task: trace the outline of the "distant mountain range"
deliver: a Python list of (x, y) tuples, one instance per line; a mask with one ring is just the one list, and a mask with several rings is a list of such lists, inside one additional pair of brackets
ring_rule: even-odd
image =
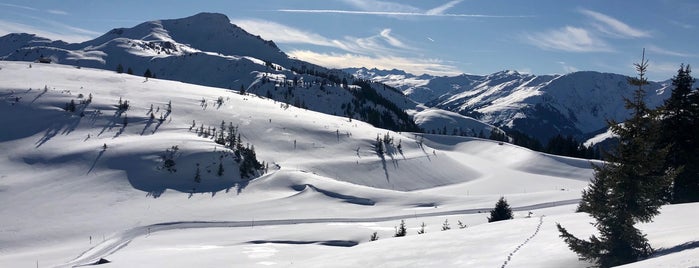
[[(360, 68), (362, 69), (346, 69), (358, 77), (379, 81), (400, 89), (410, 98), (429, 107), (436, 107), (466, 115), (496, 126), (515, 130), (533, 137), (543, 142), (558, 134), (575, 136), (578, 140), (587, 139), (606, 130), (606, 119), (622, 121), (630, 114), (624, 107), (623, 97), (629, 97), (634, 89), (627, 81), (628, 77), (623, 75), (588, 71), (575, 72), (564, 75), (540, 75), (524, 74), (513, 71), (504, 71), (486, 75), (470, 75), (464, 74), (451, 77), (438, 77), (426, 75), (417, 76), (396, 70), (388, 71)], [(660, 105), (669, 95), (672, 89), (670, 80), (659, 82), (651, 82), (646, 87), (648, 105), (653, 106)]]

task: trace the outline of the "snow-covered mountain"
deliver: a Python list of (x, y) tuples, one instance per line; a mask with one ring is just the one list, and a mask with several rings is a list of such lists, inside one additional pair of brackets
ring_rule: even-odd
[[(558, 236), (556, 221), (583, 237), (595, 231), (586, 215), (572, 213), (593, 172), (589, 161), (539, 153), (513, 145), (475, 138), (398, 132), (377, 128), (359, 121), (297, 108), (254, 95), (241, 95), (224, 88), (215, 88), (158, 79), (150, 79), (114, 72), (66, 65), (0, 61), (0, 222), (0, 267), (72, 267), (107, 262), (106, 267), (218, 267), (233, 264), (244, 267), (293, 266), (312, 267), (442, 267), (586, 267)], [(654, 222), (640, 226), (660, 254), (635, 266), (699, 266), (696, 247), (699, 231), (691, 215), (698, 207), (694, 204), (665, 207)], [(255, 150), (258, 160), (270, 164), (250, 178), (240, 177), (238, 170), (243, 166), (234, 150), (216, 142), (223, 121), (237, 130), (236, 143)], [(487, 224), (487, 211), (503, 195), (516, 212), (513, 220)], [(407, 237), (393, 238), (394, 228), (403, 219), (409, 230)], [(376, 136), (382, 138), (383, 155), (377, 152)], [(422, 223), (426, 224), (426, 234), (416, 235)], [(375, 231), (380, 240), (369, 241)], [(438, 116), (452, 116), (432, 109)], [(441, 231), (446, 224), (451, 230)]]
[(271, 41), (261, 39), (232, 24), (225, 15), (213, 13), (201, 13), (187, 18), (149, 21), (130, 28), (116, 28), (97, 38), (82, 43), (70, 44), (58, 41), (52, 41), (29, 34), (11, 34), (0, 38), (0, 59), (15, 61), (49, 60), (54, 63), (132, 73), (139, 76), (149, 72), (153, 77), (254, 93), (289, 104), (329, 114), (334, 114), (363, 120), (375, 125), (397, 130), (416, 130), (414, 123), (403, 110), (416, 108), (416, 104), (404, 96), (401, 92), (373, 82), (356, 81), (348, 74), (339, 70), (332, 70), (302, 61), (290, 58)]
[[(524, 74), (513, 71), (503, 71), (487, 75), (462, 75), (451, 77), (434, 77), (417, 84), (406, 83), (401, 87), (402, 79), (393, 79), (393, 85), (402, 90), (412, 99), (427, 106), (440, 108), (469, 116), (499, 127), (509, 128), (534, 137), (543, 142), (558, 134), (571, 135), (579, 139), (588, 138), (604, 130), (607, 119), (622, 121), (629, 115), (624, 108), (623, 97), (629, 97), (635, 88), (627, 83), (628, 77), (623, 75), (585, 71), (571, 73), (564, 75), (538, 75)], [(652, 82), (645, 87), (647, 92), (647, 103), (651, 106), (657, 106), (670, 95), (670, 80), (661, 82)], [(375, 78), (387, 84), (385, 75), (380, 75)], [(375, 79), (368, 73), (367, 79)], [(414, 77), (407, 73), (404, 77)]]

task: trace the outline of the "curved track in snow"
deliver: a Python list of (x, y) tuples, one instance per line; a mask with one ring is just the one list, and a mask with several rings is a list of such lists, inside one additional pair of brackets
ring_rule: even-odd
[[(379, 222), (397, 220), (408, 218), (466, 214), (475, 214), (489, 211), (492, 208), (477, 208), (473, 209), (455, 210), (401, 215), (381, 217), (359, 218), (317, 218), (295, 219), (286, 219), (251, 221), (192, 221), (168, 222), (136, 227), (131, 229), (126, 230), (105, 240), (84, 252), (74, 259), (56, 267), (68, 267), (85, 266), (93, 264), (127, 246), (133, 239), (150, 234), (155, 232), (178, 229), (211, 228), (223, 228), (280, 225), (323, 223), (354, 223)], [(524, 211), (575, 204), (579, 203), (580, 199), (572, 199), (568, 200), (542, 203), (519, 207), (512, 208), (513, 211)]]

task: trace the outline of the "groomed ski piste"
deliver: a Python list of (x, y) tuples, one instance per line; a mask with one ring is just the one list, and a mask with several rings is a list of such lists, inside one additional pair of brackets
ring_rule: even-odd
[[(0, 62), (0, 267), (75, 267), (104, 262), (103, 267), (290, 267), (590, 267), (570, 250), (558, 236), (555, 224), (560, 223), (581, 238), (596, 232), (587, 214), (574, 213), (581, 192), (593, 174), (590, 161), (543, 154), (505, 143), (475, 138), (394, 132), (376, 128), (360, 121), (313, 112), (252, 95), (241, 95), (234, 91), (70, 66), (24, 62)], [(650, 258), (627, 267), (690, 267), (699, 265), (699, 226), (695, 225), (697, 204), (665, 206), (653, 223), (639, 225), (658, 252)], [(237, 126), (243, 143), (254, 146), (258, 159), (269, 167), (251, 179), (240, 178), (237, 163), (224, 153), (229, 150), (196, 132), (199, 127), (217, 127), (223, 122)], [(515, 210), (515, 219), (487, 224), (488, 212), (502, 195)], [(162, 156), (175, 145), (178, 149), (174, 157), (176, 173), (162, 169)], [(383, 156), (374, 148), (377, 137), (389, 137)], [(391, 237), (402, 219), (408, 228), (407, 237)], [(120, 98), (131, 105), (121, 114), (116, 107)], [(63, 110), (72, 99), (76, 104), (76, 113)], [(196, 168), (200, 168), (201, 182), (195, 182)], [(220, 162), (224, 171), (221, 177), (216, 173)], [(425, 234), (416, 234), (423, 222)], [(380, 239), (369, 241), (375, 231)], [(81, 103), (92, 95), (92, 102)], [(150, 118), (152, 104), (155, 120)]]

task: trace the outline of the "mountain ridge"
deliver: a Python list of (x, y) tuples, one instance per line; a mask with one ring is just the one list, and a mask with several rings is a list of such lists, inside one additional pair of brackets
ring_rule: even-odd
[[(535, 75), (506, 70), (486, 75), (472, 75), (464, 74), (448, 77), (435, 77), (421, 80), (419, 84), (402, 82), (418, 77), (407, 73), (398, 79), (386, 81), (390, 76), (377, 76), (377, 79), (401, 89), (410, 98), (429, 107), (439, 108), (476, 118), (486, 123), (520, 132), (533, 137), (543, 143), (555, 135), (573, 136), (580, 140), (588, 138), (605, 129), (607, 118), (622, 122), (628, 114), (623, 106), (623, 97), (629, 97), (634, 88), (627, 83), (628, 77), (624, 75), (591, 71), (580, 71), (562, 75)], [(671, 80), (657, 82), (652, 82), (646, 87), (648, 104), (652, 107), (658, 106), (670, 95)], [(368, 79), (374, 79), (365, 72), (361, 74)]]
[(377, 126), (399, 130), (419, 131), (417, 127), (404, 110), (415, 108), (417, 104), (408, 99), (399, 91), (393, 91), (378, 83), (355, 80), (348, 74), (338, 70), (333, 70), (289, 57), (271, 41), (260, 38), (231, 23), (226, 15), (214, 13), (200, 13), (186, 18), (148, 21), (129, 28), (115, 28), (95, 39), (79, 43), (69, 44), (28, 35), (7, 35), (0, 38), (0, 44), (13, 43), (12, 50), (6, 49), (0, 59), (15, 61), (32, 61), (48, 59), (55, 63), (110, 70), (121, 70), (135, 74), (149, 74), (154, 77), (196, 84), (237, 90), (241, 93), (253, 93), (285, 103), (329, 114), (341, 115), (369, 122)]

